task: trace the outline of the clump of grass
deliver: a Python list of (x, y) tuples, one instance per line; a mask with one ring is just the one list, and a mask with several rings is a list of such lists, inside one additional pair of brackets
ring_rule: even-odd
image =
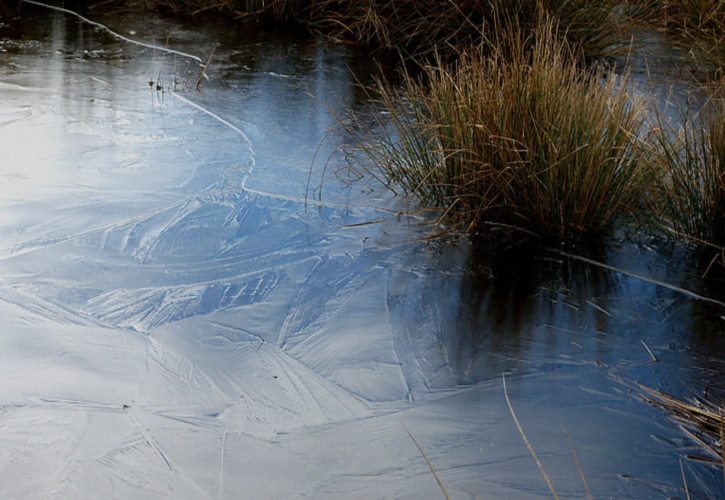
[(725, 0), (639, 0), (646, 5), (648, 12), (648, 17), (657, 24), (667, 29), (674, 31), (690, 42), (700, 55), (722, 68), (725, 61)]
[(661, 12), (665, 17), (667, 24), (688, 30), (707, 31), (714, 31), (722, 26), (725, 15), (725, 2), (722, 0), (660, 0), (654, 3), (661, 8)]
[(400, 88), (380, 84), (378, 91), (391, 123), (366, 149), (374, 166), (371, 170), (392, 188), (415, 194), (424, 204), (439, 206), (449, 222), (469, 230), (486, 225), (512, 226), (547, 237), (566, 238), (583, 233), (600, 234), (618, 217), (627, 213), (638, 201), (645, 181), (645, 170), (639, 168), (637, 138), (643, 124), (642, 107), (627, 94), (624, 80), (599, 68), (581, 70), (576, 52), (559, 36), (555, 22), (545, 18), (530, 36), (522, 30), (512, 30), (496, 38), (509, 41), (506, 46), (466, 52), (452, 65), (437, 63), (424, 67), (422, 78), (406, 77)]
[(724, 83), (696, 116), (687, 116), (678, 128), (670, 127), (661, 116), (657, 116), (657, 127), (652, 130), (650, 143), (653, 149), (648, 156), (657, 179), (652, 204), (662, 227), (669, 232), (714, 249), (721, 263), (725, 264), (725, 99), (723, 95)]

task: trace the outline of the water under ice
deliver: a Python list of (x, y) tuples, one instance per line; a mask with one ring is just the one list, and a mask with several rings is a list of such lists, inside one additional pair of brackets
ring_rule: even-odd
[[(366, 178), (349, 184), (344, 155), (334, 154), (343, 142), (330, 111), (366, 106), (350, 70), (364, 80), (367, 58), (323, 41), (208, 26), (194, 27), (152, 16), (117, 16), (103, 20), (118, 30), (204, 58), (217, 46), (201, 92), (194, 91), (199, 69), (193, 60), (122, 42), (73, 18), (24, 5), (19, 16), (0, 26), (0, 442), (0, 496), (18, 498), (274, 498), (278, 497), (433, 498), (442, 496), (427, 460), (452, 498), (546, 496), (550, 493), (513, 423), (502, 391), (501, 374), (506, 372), (511, 403), (561, 496), (585, 495), (579, 466), (593, 495), (621, 498), (684, 494), (679, 458), (699, 451), (665, 414), (641, 401), (626, 382), (641, 382), (680, 394), (692, 389), (723, 393), (723, 309), (655, 284), (552, 253), (491, 263), (470, 244), (440, 245), (420, 242), (429, 229), (414, 218), (390, 216), (406, 206)], [(702, 285), (647, 246), (619, 242), (600, 257), (611, 265), (698, 289)], [(685, 460), (690, 491), (710, 497), (722, 491), (720, 470)], [(659, 359), (654, 365), (639, 341), (644, 341)], [(154, 89), (160, 76), (164, 92)]]

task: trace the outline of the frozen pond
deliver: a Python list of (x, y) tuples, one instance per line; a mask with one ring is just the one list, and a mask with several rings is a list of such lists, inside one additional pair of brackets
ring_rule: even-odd
[[(190, 25), (151, 16), (91, 16), (127, 36), (207, 59), (214, 50), (206, 80), (191, 58), (126, 43), (69, 16), (23, 4), (19, 17), (0, 17), (0, 494), (6, 498), (441, 498), (441, 485), (452, 498), (525, 498), (551, 495), (513, 420), (502, 387), (503, 372), (516, 415), (561, 496), (631, 498), (685, 496), (680, 461), (694, 499), (723, 495), (722, 468), (685, 458), (703, 453), (664, 412), (643, 402), (631, 389), (638, 382), (683, 397), (695, 394), (721, 402), (725, 389), (725, 306), (718, 282), (703, 282), (685, 253), (622, 237), (591, 258), (608, 268), (551, 249), (492, 259), (475, 244), (425, 243), (429, 228), (412, 217), (390, 215), (407, 207), (370, 180), (352, 178), (331, 113), (365, 106), (365, 97), (354, 82), (368, 78), (370, 59), (344, 47), (236, 26)], [(657, 282), (689, 289), (701, 298)]]

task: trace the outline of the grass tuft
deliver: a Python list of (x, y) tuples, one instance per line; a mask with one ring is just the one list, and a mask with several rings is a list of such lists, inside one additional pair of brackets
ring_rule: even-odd
[(714, 249), (721, 262), (725, 254), (725, 98), (723, 94), (724, 84), (716, 91), (699, 113), (693, 116), (687, 115), (678, 128), (671, 127), (659, 114), (656, 120), (658, 126), (652, 130), (650, 143), (652, 150), (649, 157), (656, 181), (652, 204), (662, 227), (668, 231)]
[(381, 83), (377, 91), (391, 121), (374, 142), (365, 146), (374, 166), (372, 172), (385, 180), (388, 186), (413, 194), (425, 204), (440, 207), (449, 221), (470, 230), (485, 225), (511, 225), (546, 237), (565, 238), (581, 233), (602, 234), (615, 218), (628, 212), (637, 202), (645, 182), (645, 170), (638, 168), (639, 154), (636, 140), (643, 123), (643, 109), (625, 90), (625, 81), (598, 68), (586, 71), (579, 68), (575, 51), (559, 36), (556, 22), (545, 18), (531, 36), (522, 30), (512, 30), (499, 37), (508, 41), (507, 45), (466, 52), (451, 66), (438, 61), (424, 68), (422, 77), (407, 76), (399, 88)]
[(715, 63), (721, 70), (725, 65), (725, 0), (638, 0), (647, 10), (647, 16), (652, 22), (676, 33), (689, 42), (692, 47), (697, 51), (698, 56)]

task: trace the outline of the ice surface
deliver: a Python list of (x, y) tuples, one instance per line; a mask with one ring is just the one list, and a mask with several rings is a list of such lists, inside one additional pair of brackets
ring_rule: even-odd
[[(511, 419), (501, 387), (501, 374), (507, 371), (510, 395), (524, 427), (562, 496), (579, 497), (586, 493), (577, 468), (578, 459), (593, 493), (620, 498), (682, 494), (678, 452), (690, 449), (670, 420), (632, 395), (613, 376), (668, 384), (664, 366), (678, 374), (676, 387), (717, 383), (713, 357), (698, 351), (703, 334), (692, 317), (717, 318), (709, 308), (668, 290), (551, 255), (501, 278), (479, 268), (468, 244), (446, 247), (420, 242), (427, 229), (415, 219), (376, 210), (405, 208), (370, 181), (346, 184), (344, 156), (333, 156), (322, 183), (322, 165), (343, 142), (326, 107), (344, 110), (365, 104), (347, 67), (361, 64), (350, 51), (314, 39), (300, 41), (205, 27), (189, 30), (170, 21), (147, 17), (110, 20), (130, 31), (166, 39), (183, 51), (203, 53), (220, 42), (201, 94), (192, 89), (199, 68), (182, 58), (125, 44), (76, 21), (23, 7), (23, 17), (0, 29), (0, 38), (17, 41), (15, 49), (0, 55), (0, 456), (0, 496), (8, 498), (434, 498), (442, 496), (427, 459), (453, 498), (525, 498), (550, 494)], [(711, 493), (720, 480), (717, 471), (688, 464), (692, 490)], [(637, 259), (659, 274), (657, 255), (637, 248), (619, 254), (620, 266)], [(662, 358), (661, 366), (648, 365), (641, 338)], [(167, 91), (154, 90), (159, 74)], [(323, 206), (310, 203), (320, 192)], [(359, 225), (383, 217), (384, 223)]]

